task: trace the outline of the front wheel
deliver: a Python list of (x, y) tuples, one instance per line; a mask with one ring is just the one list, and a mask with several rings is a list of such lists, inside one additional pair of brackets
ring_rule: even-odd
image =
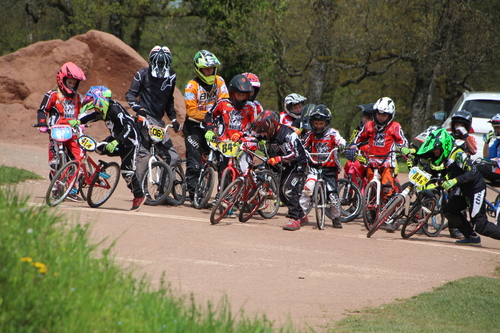
[(66, 198), (70, 191), (74, 190), (78, 193), (78, 189), (73, 189), (78, 177), (79, 171), (79, 163), (76, 161), (71, 161), (64, 165), (61, 169), (55, 173), (49, 186), (46, 193), (46, 202), (48, 206), (53, 207), (59, 204)]
[(216, 174), (214, 169), (209, 165), (202, 173), (197, 184), (196, 185), (194, 197), (194, 207), (198, 209), (202, 209), (207, 204), (210, 199), (214, 186), (216, 178)]
[(410, 212), (407, 219), (404, 223), (401, 232), (402, 237), (406, 239), (409, 238), (415, 234), (427, 224), (429, 220), (433, 213), (436, 203), (435, 198), (424, 197), (420, 200), (416, 200), (410, 209)]
[(187, 185), (185, 178), (184, 170), (183, 169), (181, 163), (178, 163), (173, 170), (174, 178), (173, 180), (172, 191), (171, 191), (173, 199), (176, 200), (178, 205), (183, 205), (186, 199)]
[(146, 204), (154, 206), (163, 204), (169, 195), (171, 191), (173, 183), (173, 177), (172, 170), (169, 165), (162, 161), (156, 161), (151, 164), (151, 168), (148, 168), (142, 178), (141, 182), (141, 186), (146, 199)]
[(99, 172), (95, 174), (88, 191), (87, 202), (90, 207), (95, 208), (99, 207), (103, 204), (108, 200), (115, 190), (118, 184), (120, 177), (121, 172), (120, 167), (117, 162), (111, 162), (107, 163), (101, 167)]
[(347, 179), (341, 178), (338, 181), (338, 191), (339, 195), (341, 216), (340, 219), (341, 222), (348, 222), (352, 221), (357, 218), (362, 211), (363, 205), (363, 198), (361, 192), (358, 187), (355, 183)]
[(363, 214), (363, 219), (366, 230), (370, 230), (377, 218), (380, 208), (379, 203), (377, 199), (378, 198), (377, 191), (377, 184), (374, 182), (370, 182), (365, 189), (365, 194), (363, 204), (364, 209), (362, 210)]
[(213, 224), (217, 224), (231, 211), (233, 207), (238, 201), (241, 196), (242, 190), (243, 192), (244, 183), (241, 178), (238, 178), (228, 185), (224, 191), (220, 194), (218, 199), (213, 208), (210, 217), (210, 222)]
[(316, 219), (317, 225), (319, 230), (324, 230), (325, 225), (325, 221), (327, 206), (327, 199), (326, 188), (325, 183), (321, 181), (317, 181), (314, 189), (313, 196), (316, 215)]
[(368, 232), (367, 237), (369, 238), (379, 229), (382, 224), (387, 223), (396, 223), (397, 220), (401, 213), (401, 209), (402, 209), (405, 203), (405, 199), (401, 194), (396, 194), (387, 204), (377, 218)]
[(277, 213), (279, 209), (280, 205), (279, 190), (279, 180), (276, 176), (275, 173), (269, 170), (263, 170), (257, 173), (264, 177), (267, 181), (269, 185), (267, 195), (264, 199), (263, 202), (259, 208), (258, 213), (260, 215), (264, 218), (267, 219), (273, 218)]

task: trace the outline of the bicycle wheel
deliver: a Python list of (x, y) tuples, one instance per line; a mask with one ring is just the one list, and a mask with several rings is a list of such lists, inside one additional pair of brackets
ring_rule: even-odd
[(79, 190), (80, 194), (85, 201), (87, 201), (88, 195), (88, 191), (92, 180), (92, 176), (94, 172), (94, 168), (92, 164), (87, 160), (86, 163), (86, 170), (87, 174), (86, 176), (82, 173), (79, 178)]
[(258, 214), (264, 218), (267, 219), (273, 218), (277, 213), (279, 209), (280, 205), (279, 190), (279, 179), (276, 178), (276, 174), (269, 170), (263, 170), (258, 173), (267, 179), (269, 185), (267, 194), (258, 210)]
[(344, 178), (340, 178), (338, 181), (338, 191), (339, 195), (341, 216), (340, 219), (341, 222), (348, 222), (352, 221), (358, 217), (362, 210), (363, 206), (363, 198), (361, 192), (354, 182)]
[(445, 194), (441, 192), (440, 193), (436, 193), (435, 198), (436, 203), (431, 216), (427, 222), (423, 227), (423, 231), (426, 235), (430, 237), (434, 237), (438, 235), (447, 225), (443, 210), (443, 203), (439, 201), (444, 199), (440, 196)]
[(324, 230), (325, 225), (325, 221), (327, 206), (327, 200), (326, 187), (324, 181), (318, 180), (314, 188), (313, 197), (315, 209), (317, 226), (319, 230)]
[(103, 204), (108, 200), (115, 190), (118, 184), (120, 177), (121, 173), (120, 166), (115, 162), (111, 162), (107, 163), (105, 162), (100, 168), (99, 172), (96, 173), (93, 178), (89, 187), (87, 201), (88, 205), (93, 208), (97, 208)]
[(380, 227), (383, 223), (395, 223), (397, 219), (400, 215), (405, 202), (404, 196), (396, 194), (387, 204), (384, 208), (380, 213), (376, 220), (372, 225), (372, 226), (368, 232), (366, 237), (370, 238)]
[(220, 188), (219, 191), (222, 192), (226, 187), (228, 185), (233, 181), (235, 180), (238, 175), (235, 169), (231, 167), (227, 167), (223, 172), (221, 176), (220, 184)]
[(263, 176), (259, 175), (255, 188), (250, 188), (250, 189), (247, 199), (242, 204), (239, 215), (239, 222), (245, 222), (249, 220), (261, 206), (264, 201), (269, 189), (269, 184)]
[(210, 221), (212, 224), (216, 224), (220, 222), (228, 213), (238, 201), (241, 196), (244, 186), (244, 181), (240, 178), (238, 178), (229, 184), (223, 192), (222, 192), (212, 210), (210, 217)]
[(374, 222), (377, 218), (380, 208), (377, 202), (377, 187), (375, 182), (370, 182), (365, 189), (365, 194), (363, 204), (364, 209), (362, 210), (363, 214), (363, 219), (366, 230), (370, 230)]
[(171, 191), (173, 183), (173, 175), (172, 170), (169, 165), (162, 161), (156, 161), (151, 164), (151, 168), (148, 167), (141, 180), (141, 186), (146, 199), (145, 204), (154, 206), (163, 204), (169, 195)]
[(48, 206), (53, 207), (61, 203), (67, 196), (73, 188), (77, 180), (79, 171), (79, 163), (76, 161), (70, 161), (58, 171), (53, 176), (46, 193), (46, 202)]
[(171, 193), (174, 200), (176, 200), (179, 205), (185, 204), (184, 203), (186, 199), (187, 185), (186, 183), (184, 171), (182, 167), (181, 163), (178, 163), (173, 170), (174, 177), (173, 182), (172, 189)]
[(433, 212), (436, 203), (435, 198), (424, 197), (414, 203), (410, 209), (410, 212), (408, 217), (404, 223), (401, 232), (401, 236), (406, 239), (410, 237), (416, 233), (427, 223)]
[(198, 209), (202, 209), (208, 202), (211, 196), (214, 186), (216, 180), (216, 176), (215, 171), (211, 166), (208, 166), (203, 172), (197, 184), (196, 185), (194, 197), (194, 207)]

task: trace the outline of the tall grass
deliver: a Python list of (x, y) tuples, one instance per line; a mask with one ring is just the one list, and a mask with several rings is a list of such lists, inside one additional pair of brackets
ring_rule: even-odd
[(29, 179), (42, 179), (44, 178), (30, 171), (14, 167), (10, 167), (2, 165), (0, 165), (0, 185), (9, 184), (14, 184)]
[(12, 192), (0, 190), (0, 286), (0, 332), (269, 332), (273, 330), (272, 323), (265, 318), (247, 319), (241, 314), (235, 315), (231, 313), (228, 303), (224, 302), (217, 308), (210, 306), (202, 307), (195, 304), (193, 297), (180, 297), (175, 295), (163, 279), (160, 288), (153, 289), (145, 278), (136, 279), (128, 272), (115, 265), (110, 255), (110, 248), (103, 250), (101, 254), (96, 253), (96, 245), (91, 245), (88, 240), (88, 226), (79, 224), (70, 226), (62, 215), (45, 207), (31, 207), (28, 203), (28, 198), (21, 198)]

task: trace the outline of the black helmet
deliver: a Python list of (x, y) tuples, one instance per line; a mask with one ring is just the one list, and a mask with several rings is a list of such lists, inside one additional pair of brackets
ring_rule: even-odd
[(156, 78), (164, 78), (168, 76), (168, 70), (171, 64), (172, 56), (168, 47), (160, 45), (156, 45), (150, 52), (148, 59), (149, 67), (150, 65), (151, 75)]
[(362, 115), (368, 117), (373, 118), (374, 109), (373, 107), (375, 103), (367, 103), (369, 104), (364, 104), (356, 106), (362, 111)]
[[(331, 114), (330, 110), (324, 105), (318, 105), (311, 111), (310, 116), (310, 122), (311, 130), (316, 134), (322, 134), (326, 132), (326, 131), (330, 126), (332, 117)], [(316, 128), (313, 123), (314, 120), (319, 121), (326, 121), (326, 122), (325, 126), (321, 129), (316, 129)]]
[(454, 113), (451, 118), (451, 129), (453, 134), (457, 134), (454, 127), (455, 124), (458, 123), (462, 124), (465, 128), (467, 132), (467, 134), (470, 130), (472, 122), (472, 116), (470, 112), (463, 110), (459, 110)]
[[(236, 109), (241, 110), (246, 104), (249, 99), (250, 95), (253, 91), (252, 84), (246, 76), (242, 74), (237, 74), (239, 75), (234, 76), (230, 82), (228, 89), (229, 94), (231, 102), (232, 102)], [(246, 98), (242, 101), (237, 101), (234, 97), (235, 92), (247, 94)]]

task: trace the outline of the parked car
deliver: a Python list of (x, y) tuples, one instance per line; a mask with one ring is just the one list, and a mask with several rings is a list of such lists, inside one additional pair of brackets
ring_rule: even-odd
[(488, 122), (492, 117), (500, 112), (500, 92), (473, 92), (465, 91), (455, 105), (442, 126), (443, 128), (450, 129), (451, 125), (451, 117), (457, 110), (464, 110), (469, 112), (473, 115), (472, 127), (477, 144), (478, 150), (477, 154), (473, 156), (473, 158), (482, 157), (483, 148), (486, 135), (492, 128), (490, 123)]

